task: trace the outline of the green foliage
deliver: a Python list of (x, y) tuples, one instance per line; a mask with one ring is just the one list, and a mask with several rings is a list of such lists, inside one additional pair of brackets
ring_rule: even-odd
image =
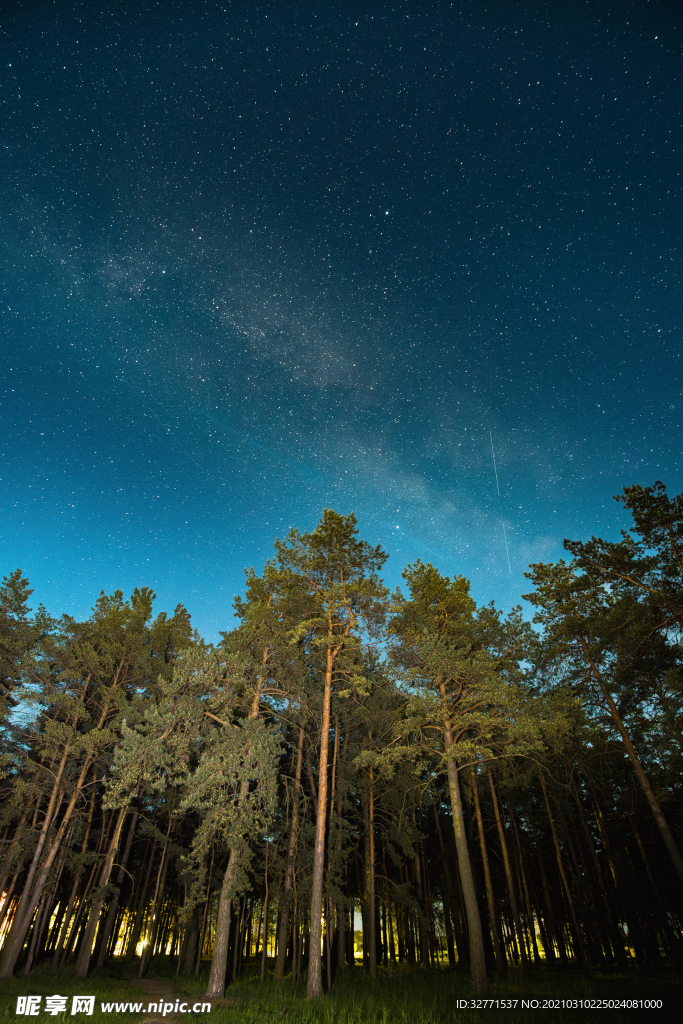
[[(467, 578), (418, 561), (403, 570), (406, 590), (390, 597), (379, 575), (387, 554), (358, 538), (357, 519), (327, 510), (313, 532), (290, 531), (260, 572), (246, 571), (244, 596), (235, 598), (236, 628), (224, 631), (217, 650), (201, 642), (184, 607), (156, 615), (151, 588), (100, 595), (86, 621), (31, 612), (29, 583), (17, 569), (0, 586), (0, 681), (4, 706), (4, 771), (0, 809), (0, 879), (14, 894), (34, 897), (17, 962), (24, 965), (37, 930), (36, 963), (52, 955), (60, 926), (110, 913), (128, 942), (172, 943), (175, 957), (200, 964), (214, 943), (220, 893), (248, 940), (258, 948), (267, 893), (270, 937), (278, 920), (298, 936), (298, 974), (313, 907), (326, 935), (358, 930), (352, 911), (363, 915), (365, 966), (385, 963), (372, 994), (338, 974), (327, 1009), (349, 1019), (434, 1019), (450, 1010), (439, 994), (432, 1005), (412, 975), (388, 971), (387, 933), (400, 943), (403, 963), (449, 958), (464, 969), (473, 961), (466, 934), (485, 906), (479, 968), (492, 970), (490, 928), (498, 914), (511, 962), (512, 906), (497, 810), (517, 889), (516, 934), (542, 942), (546, 956), (576, 957), (577, 933), (593, 965), (633, 955), (641, 966), (656, 962), (660, 948), (672, 962), (679, 950), (683, 901), (623, 745), (626, 728), (675, 832), (680, 831), (680, 781), (683, 776), (683, 676), (681, 654), (683, 502), (657, 485), (627, 489), (621, 500), (633, 515), (633, 528), (618, 541), (565, 541), (572, 560), (530, 566), (534, 627), (518, 606), (505, 616), (492, 604), (476, 607)], [(317, 1019), (292, 980), (288, 996), (248, 996), (262, 1013)], [(463, 977), (434, 973), (443, 992), (470, 991)], [(488, 847), (493, 901), (484, 887), (482, 834)], [(128, 810), (118, 849), (112, 838), (120, 809)], [(229, 975), (244, 954), (223, 946)], [(495, 775), (495, 802), (488, 785), (488, 769)], [(101, 871), (107, 856), (114, 874)]]
[(478, 610), (469, 593), (469, 582), (464, 577), (446, 578), (431, 565), (418, 562), (403, 571), (409, 587), (409, 598), (397, 594), (389, 633), (395, 638), (392, 648), (394, 663), (402, 668), (401, 678), (407, 694), (406, 713), (400, 729), (406, 734), (417, 734), (434, 759), (438, 771), (445, 771), (445, 759), (451, 755), (442, 742), (445, 717), (450, 720), (457, 749), (456, 760), (462, 765), (481, 759), (531, 753), (540, 747), (540, 737), (529, 694), (523, 685), (524, 674), (519, 661), (533, 641), (517, 609), (504, 621), (492, 606)]

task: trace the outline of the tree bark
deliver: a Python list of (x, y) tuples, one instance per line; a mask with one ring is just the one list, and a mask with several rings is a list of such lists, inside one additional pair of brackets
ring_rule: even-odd
[(50, 873), (53, 864), (63, 841), (86, 777), (92, 762), (92, 754), (87, 756), (61, 822), (47, 854), (38, 868), (35, 853), (31, 866), (33, 885), (31, 890), (25, 885), (21, 900), (14, 917), (10, 931), (5, 941), (0, 969), (0, 978), (8, 978), (13, 976), (15, 966), (20, 955), (37, 906)]
[[(169, 822), (162, 852), (161, 862), (159, 867), (149, 922), (151, 926), (151, 931), (148, 926), (148, 937), (147, 944), (143, 946), (141, 954), (138, 978), (142, 978), (149, 962), (154, 954), (154, 944), (158, 928), (158, 917), (161, 897), (164, 887), (166, 872), (166, 856), (173, 817), (172, 810), (169, 814)], [(146, 955), (149, 949), (149, 957)]]
[(476, 815), (484, 870), (487, 899), (496, 963), (497, 973), (500, 979), (504, 980), (507, 974), (507, 963), (500, 938), (497, 910), (493, 890), (482, 816), (476, 775), (473, 775), (472, 784)]
[(98, 968), (102, 967), (106, 959), (109, 940), (113, 931), (120, 899), (120, 888), (125, 880), (126, 868), (130, 853), (139, 815), (137, 810), (133, 814), (116, 881), (117, 890), (112, 898), (104, 925), (97, 963)]
[(283, 894), (282, 898), (277, 951), (274, 973), (274, 981), (279, 982), (283, 981), (286, 956), (287, 939), (289, 928), (290, 906), (293, 884), (294, 866), (298, 842), (299, 824), (299, 791), (301, 787), (304, 735), (304, 728), (300, 725), (299, 732), (292, 810), (292, 820)]
[(521, 881), (520, 895), (523, 890), (527, 910), (528, 928), (530, 935), (534, 959), (534, 963), (540, 963), (540, 956), (536, 936), (534, 915), (523, 860), (523, 854), (516, 820), (511, 808), (508, 803), (508, 814), (512, 825), (515, 838), (518, 864), (518, 874)]
[(637, 777), (651, 810), (682, 885), (683, 885), (683, 858), (664, 816), (663, 812), (637, 754), (619, 713), (615, 702), (595, 662), (590, 653), (587, 642), (584, 637), (580, 635), (579, 640), (592, 672), (596, 679), (626, 749), (628, 756), (632, 763)]
[(586, 959), (579, 924), (576, 915), (571, 892), (565, 872), (559, 844), (551, 811), (543, 774), (539, 773), (542, 788), (555, 848), (558, 866), (569, 908), (573, 925), (574, 939), (577, 955), (582, 965), (586, 967)]
[[(76, 965), (76, 975), (81, 978), (86, 978), (89, 970), (92, 947), (98, 923), (104, 903), (104, 896), (99, 896), (91, 907)], [(128, 809), (127, 805), (120, 808), (118, 819), (114, 830), (100, 875), (98, 888), (102, 888), (108, 884), (118, 846), (123, 825)]]
[[(481, 922), (474, 881), (468, 848), (464, 813), (459, 781), (459, 773), (453, 751), (453, 736), (449, 717), (444, 714), (444, 737), (447, 761), (447, 770), (456, 848), (463, 896), (465, 904), (468, 925), (471, 977), (474, 989), (478, 991), (485, 989), (487, 985), (486, 963)], [(444, 709), (446, 713), (446, 687), (442, 681), (440, 688)]]
[(371, 980), (376, 980), (377, 974), (377, 945), (376, 926), (375, 861), (374, 810), (374, 783), (372, 766), (370, 769), (370, 786), (367, 800), (368, 862), (366, 866), (366, 895), (367, 917), (369, 936), (369, 972)]
[[(449, 967), (456, 967), (456, 949), (454, 945), (453, 926), (453, 894), (451, 876), (448, 862), (446, 855), (444, 840), (436, 804), (433, 804), (433, 809), (443, 868), (446, 885), (446, 893), (441, 892), (444, 897), (444, 920), (446, 933)], [(462, 949), (463, 940), (461, 936), (460, 941)]]
[[(127, 941), (126, 954), (126, 959), (135, 957), (144, 921), (144, 915), (149, 884), (156, 851), (157, 842), (156, 837), (152, 842), (152, 848), (147, 860), (147, 869), (142, 886), (138, 893), (137, 904), (135, 908), (135, 916), (132, 929)], [(149, 843), (147, 849), (149, 851)]]
[(487, 770), (497, 826), (502, 853), (513, 921), (524, 969), (528, 968), (528, 961), (521, 923), (519, 916), (514, 884), (505, 835), (492, 774)]
[[(268, 858), (268, 848), (266, 854), (265, 883), (265, 896), (263, 914), (263, 939), (261, 955), (261, 964), (260, 979), (262, 985), (265, 980), (265, 976), (267, 952), (269, 900)], [(300, 737), (300, 745), (299, 750), (301, 750), (301, 734)], [(286, 942), (286, 932), (285, 930), (285, 944)]]
[[(208, 986), (205, 994), (207, 999), (218, 999), (223, 997), (225, 986), (231, 919), (231, 903), (242, 851), (237, 847), (233, 847), (230, 851), (229, 859), (220, 893), (215, 929), (214, 947), (211, 964)], [(263, 675), (257, 677), (250, 717), (256, 719), (259, 715)], [(241, 782), (238, 800), (244, 800), (249, 790), (249, 780), (245, 779)], [(269, 648), (265, 648), (262, 664), (265, 670)]]
[(321, 951), (326, 822), (327, 812), (328, 758), (332, 677), (335, 658), (339, 648), (328, 648), (326, 658), (326, 668), (323, 701), (321, 731), (319, 779), (316, 828), (315, 836), (310, 921), (309, 959), (307, 987), (307, 998), (316, 998), (323, 995)]

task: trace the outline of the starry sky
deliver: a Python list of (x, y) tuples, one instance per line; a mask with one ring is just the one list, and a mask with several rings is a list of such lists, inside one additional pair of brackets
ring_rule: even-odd
[(326, 507), (358, 516), (360, 536), (390, 552), (384, 578), (393, 587), (416, 557), (471, 579), (474, 598), (508, 609), (529, 586), (522, 576), (529, 562), (560, 558), (563, 537), (614, 536), (629, 522), (612, 497), (626, 485), (664, 480), (672, 495), (682, 491), (681, 164), (683, 9), (675, 2), (423, 2), (45, 3), (7, 2), (1, 43), (0, 295), (0, 575), (21, 567), (49, 611), (86, 617), (99, 592), (153, 586), (159, 611), (184, 602), (207, 640), (232, 625), (232, 597), (243, 589), (243, 567), (260, 568), (289, 528), (312, 529)]

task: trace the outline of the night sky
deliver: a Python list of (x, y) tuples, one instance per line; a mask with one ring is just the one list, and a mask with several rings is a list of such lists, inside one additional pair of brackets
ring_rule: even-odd
[(49, 611), (86, 617), (99, 592), (152, 585), (162, 611), (184, 602), (207, 640), (232, 625), (232, 597), (243, 589), (243, 567), (260, 568), (291, 525), (312, 530), (325, 507), (358, 516), (360, 535), (391, 553), (384, 577), (393, 588), (405, 564), (418, 558), (472, 579), (473, 597), (508, 609), (530, 586), (522, 576), (529, 562), (561, 557), (563, 537), (617, 536), (628, 516), (611, 498), (626, 485), (664, 480), (672, 495), (681, 491), (681, 307), (683, 12), (680, 3), (370, 3), (9, 3), (2, 28), (0, 446), (2, 575), (20, 566)]

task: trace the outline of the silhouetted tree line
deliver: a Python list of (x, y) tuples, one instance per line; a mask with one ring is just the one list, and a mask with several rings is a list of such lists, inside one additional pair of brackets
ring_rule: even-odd
[(235, 600), (238, 623), (215, 648), (200, 640), (184, 607), (154, 616), (150, 589), (100, 596), (87, 622), (29, 610), (30, 586), (19, 570), (4, 578), (0, 592), (0, 685), (2, 692), (0, 978), (48, 963), (56, 969), (71, 963), (81, 978), (113, 956), (135, 961), (141, 977), (157, 953), (172, 957), (179, 972), (197, 972), (210, 960), (208, 995), (216, 998), (249, 960), (281, 981), (306, 976), (309, 996), (318, 996), (360, 956), (371, 978), (382, 964), (444, 965), (469, 971), (475, 988), (484, 989), (490, 971), (504, 977), (510, 964), (527, 971), (544, 961), (612, 969), (682, 961), (683, 867), (680, 850), (682, 757), (683, 495), (670, 499), (659, 483), (623, 491), (634, 525), (619, 541), (564, 542), (569, 559), (529, 567), (535, 627), (515, 608), (508, 616), (471, 600), (468, 581), (417, 562), (404, 570), (405, 590), (389, 594), (379, 575), (387, 555), (358, 538), (355, 518), (327, 510), (313, 533), (290, 532), (261, 573), (247, 572), (245, 596)]

